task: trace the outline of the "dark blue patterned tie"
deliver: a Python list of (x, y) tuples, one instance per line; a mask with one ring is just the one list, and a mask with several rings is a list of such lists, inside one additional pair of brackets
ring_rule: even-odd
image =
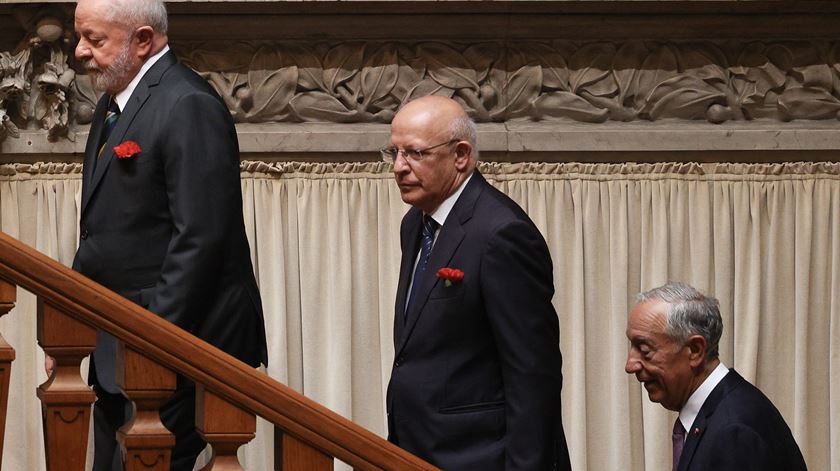
[(415, 268), (408, 300), (404, 315), (407, 315), (419, 286), (422, 281), (422, 276), (425, 270), (434, 241), (436, 229), (440, 226), (431, 216), (424, 215), (423, 219), (421, 245), (419, 259)]
[(118, 105), (115, 100), (111, 97), (108, 111), (106, 112), (105, 121), (104, 119), (102, 134), (100, 140), (101, 143), (97, 155), (97, 159), (102, 155), (109, 136), (115, 127), (120, 115), (120, 110)]

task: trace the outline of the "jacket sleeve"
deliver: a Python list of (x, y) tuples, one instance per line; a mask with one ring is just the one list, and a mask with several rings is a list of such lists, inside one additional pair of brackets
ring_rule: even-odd
[(551, 302), (554, 291), (551, 259), (545, 242), (538, 230), (528, 221), (519, 220), (500, 226), (489, 241), (482, 259), (481, 282), (485, 306), (498, 349), (504, 384), (506, 415), (506, 469), (553, 470), (559, 451), (565, 452), (565, 439), (561, 445), (560, 395), (562, 382), (558, 319)]
[(165, 184), (172, 224), (172, 233), (156, 288), (148, 309), (188, 331), (192, 330), (203, 310), (201, 303), (204, 293), (219, 274), (228, 228), (235, 227), (236, 204), (241, 206), (238, 145), (230, 113), (217, 98), (207, 93), (195, 91), (181, 96), (173, 106), (165, 125), (166, 133), (161, 140)]

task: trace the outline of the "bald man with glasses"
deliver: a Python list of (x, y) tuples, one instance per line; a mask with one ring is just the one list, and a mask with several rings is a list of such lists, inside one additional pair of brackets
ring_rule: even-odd
[(456, 101), (431, 95), (405, 104), (392, 122), (390, 144), (381, 150), (383, 160), (391, 162), (402, 200), (412, 206), (403, 219), (400, 232), (402, 256), (395, 310), (394, 340), (395, 356), (387, 397), (389, 440), (445, 470), (569, 470), (570, 464), (561, 418), (562, 361), (559, 346), (558, 317), (551, 303), (554, 291), (551, 257), (543, 237), (525, 212), (511, 199), (487, 183), (477, 169), (476, 127)]

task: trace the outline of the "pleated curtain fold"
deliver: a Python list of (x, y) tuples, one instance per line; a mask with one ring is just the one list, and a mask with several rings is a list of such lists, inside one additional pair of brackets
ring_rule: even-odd
[[(831, 405), (840, 403), (840, 163), (744, 164), (659, 163), (655, 164), (481, 163), (479, 167), (488, 180), (520, 203), (544, 234), (552, 254), (564, 366), (563, 417), (574, 469), (656, 471), (671, 467), (671, 429), (675, 415), (652, 403), (634, 378), (624, 374), (626, 316), (636, 293), (672, 280), (685, 281), (720, 298), (724, 325), (721, 359), (763, 390), (786, 417), (811, 469), (840, 471), (840, 408)], [(398, 233), (405, 207), (386, 163), (243, 162), (241, 172), (245, 221), (265, 310), (271, 365), (265, 372), (373, 431), (385, 435), (384, 399), (393, 355), (392, 330), (400, 251)], [(81, 175), (80, 164), (0, 164), (0, 228), (69, 266), (77, 244)], [(35, 342), (35, 297), (20, 292), (16, 309), (0, 321), (1, 332), (16, 350), (3, 463), (10, 469), (45, 469), (36, 388), (44, 379), (43, 354)], [(245, 469), (272, 469), (272, 427), (260, 420), (257, 438), (240, 452)]]

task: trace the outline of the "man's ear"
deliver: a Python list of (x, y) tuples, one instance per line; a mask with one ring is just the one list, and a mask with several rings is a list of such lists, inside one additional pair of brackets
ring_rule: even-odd
[(136, 54), (140, 59), (145, 61), (151, 54), (155, 33), (151, 26), (141, 26), (135, 30), (135, 38), (137, 50)]
[(472, 152), (472, 146), (466, 141), (460, 141), (455, 145), (455, 149), (456, 160), (455, 158), (456, 169), (460, 172), (464, 172), (468, 167), (470, 159)]
[(689, 361), (692, 368), (696, 368), (704, 364), (707, 351), (706, 339), (700, 335), (693, 335), (688, 338), (685, 345), (689, 348)]

